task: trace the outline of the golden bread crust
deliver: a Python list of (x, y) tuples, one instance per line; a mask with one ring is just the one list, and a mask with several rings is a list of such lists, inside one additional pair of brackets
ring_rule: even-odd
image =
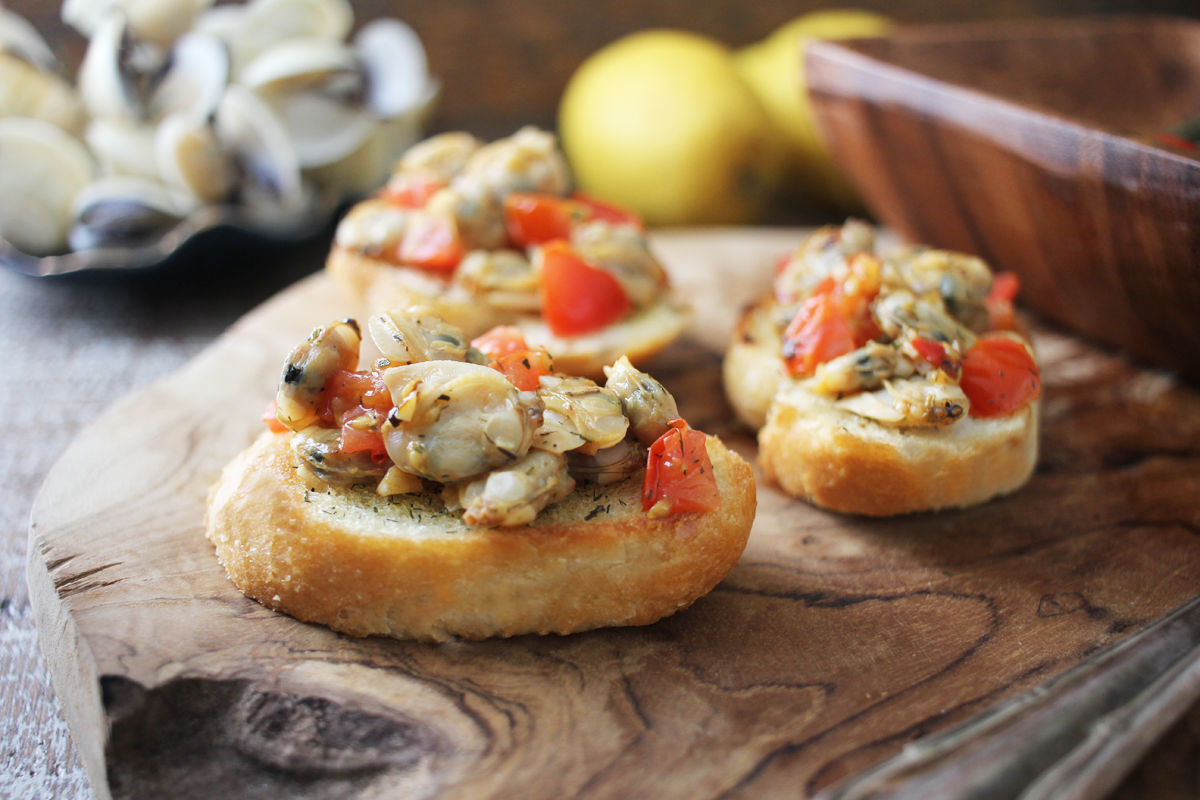
[(711, 436), (707, 447), (722, 494), (719, 510), (651, 519), (641, 510), (639, 478), (605, 487), (584, 484), (563, 502), (544, 510), (532, 525), (513, 528), (470, 528), (431, 497), (381, 499), (367, 488), (310, 492), (297, 477), (287, 444), (290, 434), (267, 433), (228, 465), (208, 501), (207, 531), (222, 564), (241, 591), (266, 606), (356, 636), (379, 634), (430, 641), (537, 633), (569, 633), (603, 626), (648, 624), (690, 605), (729, 573), (744, 548), (755, 514), (755, 489), (751, 467)]
[(779, 355), (782, 341), (774, 319), (779, 308), (772, 295), (767, 295), (745, 311), (735, 327), (729, 348), (723, 361), (723, 379), (726, 395), (739, 421), (748, 427), (757, 430), (764, 425), (773, 399), (784, 377), (782, 362)]
[(420, 270), (396, 266), (335, 244), (325, 266), (335, 283), (352, 297), (364, 300), (370, 314), (424, 304), (448, 322), (462, 329), (469, 338), (475, 338), (496, 326), (510, 324), (518, 326), (531, 346), (544, 346), (554, 358), (556, 372), (587, 377), (602, 383), (605, 378), (603, 368), (626, 355), (635, 366), (644, 363), (680, 336), (690, 321), (690, 311), (685, 307), (664, 300), (596, 333), (575, 337), (559, 337), (553, 334), (540, 316), (495, 310), (479, 303), (467, 293), (452, 290), (448, 282)]
[(1029, 479), (1037, 462), (1038, 405), (1037, 401), (1009, 416), (987, 419), (968, 417), (948, 429), (908, 428), (896, 429), (834, 407), (832, 400), (793, 384), (780, 392), (759, 435), (759, 464), (765, 475), (790, 494), (808, 499), (814, 505), (840, 512), (882, 516), (973, 505), (1015, 491)]

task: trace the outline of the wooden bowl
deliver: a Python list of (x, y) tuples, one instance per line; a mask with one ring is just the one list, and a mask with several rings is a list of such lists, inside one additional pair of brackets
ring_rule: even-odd
[(832, 151), (857, 186), (871, 211), (912, 240), (981, 255), (995, 268), (1017, 272), (1023, 284), (1022, 302), (1064, 326), (1200, 380), (1200, 161), (1145, 143), (1200, 112), (1200, 22), (1166, 17), (1111, 17), (913, 27), (885, 39), (812, 43), (806, 68), (817, 121)]

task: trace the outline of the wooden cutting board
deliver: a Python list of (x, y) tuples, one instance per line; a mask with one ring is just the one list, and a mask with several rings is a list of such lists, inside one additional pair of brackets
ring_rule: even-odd
[[(256, 435), (285, 353), (316, 324), (355, 312), (320, 274), (295, 286), (252, 313), (179, 373), (120, 402), (92, 424), (49, 475), (32, 514), (28, 579), (48, 664), (98, 797), (298, 798), (791, 798), (804, 796), (897, 752), (904, 743), (973, 715), (998, 699), (1040, 683), (1192, 596), (1200, 585), (1200, 391), (1044, 328), (1034, 328), (1045, 382), (1042, 458), (1032, 482), (1014, 496), (966, 511), (873, 520), (823, 513), (760, 484), (757, 520), (745, 554), (727, 580), (688, 610), (648, 627), (438, 645), (348, 637), (266, 610), (232, 588), (203, 534), (204, 497), (224, 464)], [(698, 312), (691, 334), (651, 364), (694, 425), (724, 437), (751, 458), (753, 438), (735, 430), (720, 388), (720, 355), (739, 307), (767, 287), (773, 261), (801, 240), (801, 230), (718, 230), (659, 234), (655, 245)]]

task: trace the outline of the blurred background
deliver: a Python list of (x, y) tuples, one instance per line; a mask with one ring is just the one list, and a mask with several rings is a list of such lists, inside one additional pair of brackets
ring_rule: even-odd
[[(628, 33), (649, 28), (675, 28), (706, 34), (736, 48), (761, 40), (782, 24), (807, 11), (850, 6), (888, 16), (901, 23), (1126, 13), (1158, 13), (1200, 17), (1200, 5), (1193, 0), (907, 0), (838, 2), (783, 0), (620, 0), (579, 3), (550, 0), (353, 0), (357, 25), (385, 15), (399, 18), (413, 27), (425, 45), (432, 73), (442, 79), (444, 89), (430, 131), (464, 129), (488, 139), (506, 135), (525, 123), (553, 127), (558, 100), (573, 71), (593, 52)], [(85, 39), (60, 21), (58, 0), (10, 0), (7, 7), (29, 18), (59, 50), (72, 75), (83, 56)]]

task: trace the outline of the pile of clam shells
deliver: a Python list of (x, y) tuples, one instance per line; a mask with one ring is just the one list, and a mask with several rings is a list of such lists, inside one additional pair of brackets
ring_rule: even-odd
[(0, 7), (0, 236), (26, 254), (43, 255), (103, 247), (134, 246), (152, 242), (197, 211), (218, 206), (252, 229), (282, 234), (312, 219), (314, 208), (331, 209), (339, 198), (366, 192), (385, 181), (394, 160), (419, 137), (421, 124), (437, 93), (419, 38), (405, 23), (384, 18), (367, 24), (347, 43), (354, 16), (347, 0), (253, 0), (245, 4), (211, 7), (214, 0), (65, 0), (61, 17), (90, 40), (74, 87), (64, 77), (54, 53), (28, 20)]

